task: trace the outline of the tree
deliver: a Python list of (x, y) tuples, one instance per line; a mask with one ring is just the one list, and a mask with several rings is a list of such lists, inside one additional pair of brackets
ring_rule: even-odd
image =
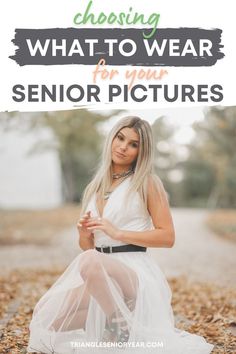
[(101, 145), (104, 137), (100, 128), (101, 124), (113, 115), (122, 111), (110, 111), (106, 116), (84, 109), (79, 110), (59, 111), (54, 112), (36, 113), (17, 113), (7, 114), (5, 113), (1, 115), (1, 124), (4, 129), (20, 129), (25, 132), (47, 127), (52, 132), (53, 137), (36, 142), (30, 153), (39, 153), (49, 149), (57, 150), (60, 163), (62, 183), (62, 194), (65, 202), (76, 202), (80, 201), (82, 193), (86, 184), (93, 174), (98, 162), (101, 151)]
[[(205, 173), (208, 169), (208, 179), (205, 185), (205, 189), (209, 188), (207, 193), (208, 199), (208, 205), (211, 207), (236, 207), (236, 123), (236, 107), (210, 107), (205, 114), (205, 119), (203, 122), (195, 124), (194, 128), (196, 132), (196, 138), (193, 144), (192, 153), (192, 157), (197, 152), (199, 160), (203, 166), (205, 163)], [(211, 183), (209, 184), (209, 178)]]
[(180, 198), (173, 182), (170, 178), (170, 173), (174, 171), (177, 165), (176, 147), (173, 141), (173, 137), (175, 132), (175, 128), (169, 124), (164, 116), (162, 116), (155, 120), (152, 126), (155, 148), (155, 169), (157, 174), (161, 179), (168, 193), (170, 202), (172, 205), (176, 205), (178, 203), (178, 199)]

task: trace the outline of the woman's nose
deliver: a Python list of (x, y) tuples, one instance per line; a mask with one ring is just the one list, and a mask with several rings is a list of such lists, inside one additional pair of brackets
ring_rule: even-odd
[(127, 143), (126, 142), (122, 142), (120, 146), (120, 147), (122, 150), (126, 150), (127, 146)]

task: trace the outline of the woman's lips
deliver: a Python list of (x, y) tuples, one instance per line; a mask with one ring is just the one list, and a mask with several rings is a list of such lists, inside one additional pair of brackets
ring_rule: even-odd
[(115, 152), (118, 157), (124, 158), (125, 156), (125, 155), (118, 152)]

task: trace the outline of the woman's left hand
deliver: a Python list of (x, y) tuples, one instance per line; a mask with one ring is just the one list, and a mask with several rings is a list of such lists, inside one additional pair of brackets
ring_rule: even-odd
[(87, 229), (92, 231), (95, 230), (101, 230), (113, 239), (118, 240), (119, 240), (120, 230), (114, 226), (111, 222), (104, 218), (97, 217), (93, 217), (93, 218), (88, 219), (86, 223), (86, 227)]

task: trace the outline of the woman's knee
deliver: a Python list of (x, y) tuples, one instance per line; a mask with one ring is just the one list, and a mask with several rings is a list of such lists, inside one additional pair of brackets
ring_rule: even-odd
[(93, 278), (98, 277), (101, 270), (102, 270), (102, 266), (101, 262), (100, 255), (97, 250), (90, 249), (82, 253), (81, 256), (79, 268), (80, 273), (82, 278), (85, 280)]

